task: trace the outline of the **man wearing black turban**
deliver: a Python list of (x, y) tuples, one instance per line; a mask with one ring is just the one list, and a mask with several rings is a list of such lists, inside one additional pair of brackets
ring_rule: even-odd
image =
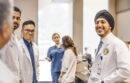
[(112, 15), (106, 10), (102, 10), (98, 12), (95, 17), (95, 28), (96, 32), (100, 37), (101, 40), (98, 47), (95, 57), (95, 61), (93, 63), (91, 71), (91, 74), (89, 78), (88, 83), (119, 83), (125, 80), (125, 79), (130, 78), (130, 53), (129, 55), (128, 49), (124, 42), (119, 39), (112, 34), (112, 32), (114, 28), (114, 20)]

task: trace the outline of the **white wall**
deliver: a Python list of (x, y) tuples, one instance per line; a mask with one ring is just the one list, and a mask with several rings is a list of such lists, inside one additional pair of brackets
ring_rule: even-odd
[[(84, 13), (83, 17), (84, 15), (83, 20), (83, 48), (88, 47), (88, 49), (89, 47), (88, 52), (92, 54), (93, 58), (95, 56), (94, 51), (95, 53), (95, 50), (97, 47), (99, 43), (99, 39), (100, 40), (98, 35), (96, 34), (95, 29), (95, 25), (94, 20), (96, 13), (100, 10), (104, 9), (108, 10), (108, 0), (84, 0), (84, 8), (83, 15)], [(84, 52), (85, 54), (85, 51)]]
[[(72, 8), (73, 10), (72, 6), (72, 2), (66, 3), (59, 3), (53, 2), (50, 0), (39, 0), (39, 12), (38, 10), (39, 16), (38, 14), (39, 18), (39, 28), (38, 33), (39, 31), (38, 36), (39, 40), (38, 42), (40, 50), (40, 59), (42, 59), (47, 56), (47, 51), (50, 46), (54, 45), (54, 42), (52, 40), (52, 34), (56, 32), (60, 34), (61, 38), (61, 40), (64, 35), (68, 35), (72, 37), (73, 31), (72, 32), (73, 21)], [(43, 4), (47, 3), (46, 4), (46, 5)]]
[(40, 60), (42, 60), (43, 60), (43, 61), (41, 61), (40, 62), (40, 76), (39, 80), (42, 81), (49, 81), (53, 80), (51, 78), (50, 67), (51, 67), (50, 63), (45, 61), (44, 62), (44, 59), (47, 55), (47, 52), (49, 48), (50, 47), (55, 44), (54, 43), (52, 40), (52, 34), (56, 32), (60, 34), (61, 38), (61, 40), (64, 35), (68, 35), (72, 37), (72, 33), (73, 33), (72, 29), (73, 23), (73, 15), (72, 11), (73, 7), (72, 2), (54, 2), (51, 0), (39, 0), (39, 8), (38, 15), (39, 21), (38, 19), (39, 24), (38, 22), (39, 27), (38, 34), (38, 42), (39, 48)]

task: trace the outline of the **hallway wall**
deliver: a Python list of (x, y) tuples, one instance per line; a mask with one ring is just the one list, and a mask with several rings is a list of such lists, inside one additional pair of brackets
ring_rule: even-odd
[(19, 29), (17, 29), (16, 34), (18, 34), (18, 37), (20, 40), (21, 36), (21, 30), (22, 26), (21, 28), (23, 22), (27, 20), (33, 20), (34, 21), (36, 25), (35, 36), (34, 41), (37, 42), (38, 36), (38, 0), (14, 0), (14, 5), (18, 7), (18, 9), (19, 7), (22, 13), (21, 19), (21, 23)]
[(130, 0), (116, 0), (116, 8), (117, 22), (117, 36), (121, 39), (126, 42), (130, 42)]

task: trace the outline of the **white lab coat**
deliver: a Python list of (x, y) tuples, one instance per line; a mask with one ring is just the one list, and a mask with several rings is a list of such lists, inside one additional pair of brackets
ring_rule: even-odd
[[(103, 43), (101, 48), (96, 57), (91, 70), (91, 74), (89, 78), (88, 83), (101, 83), (102, 80), (104, 80), (104, 83), (119, 83), (123, 81), (124, 79), (129, 78), (130, 78), (130, 54), (128, 53), (128, 49), (124, 42), (123, 42), (112, 34), (113, 33), (111, 33), (106, 36), (106, 37), (102, 39)], [(101, 60), (100, 56), (103, 56), (103, 59)]]
[(0, 69), (1, 67), (0, 72), (0, 83), (17, 83), (16, 79), (15, 81), (15, 76), (13, 74), (5, 64), (0, 60)]
[[(20, 41), (22, 49), (23, 49), (24, 59), (23, 57), (24, 61), (23, 59), (24, 68), (23, 66), (23, 72), (24, 78), (21, 79), (23, 79), (23, 83), (32, 83), (33, 75), (33, 71), (32, 64), (30, 56), (28, 49), (23, 40), (22, 38)], [(39, 58), (38, 47), (37, 46), (33, 41), (33, 45), (32, 45), (34, 53), (35, 62), (35, 66), (36, 70), (37, 80), (39, 79)]]
[(22, 70), (21, 67), (22, 69), (22, 64), (23, 58), (22, 49), (20, 48), (20, 44), (16, 37), (13, 35), (12, 36), (8, 43), (3, 47), (1, 51), (2, 51), (2, 55), (1, 58), (2, 62), (6, 64), (7, 66), (11, 71), (14, 75), (15, 77), (15, 81), (16, 79), (17, 83), (21, 83), (20, 82), (22, 75), (21, 74)]

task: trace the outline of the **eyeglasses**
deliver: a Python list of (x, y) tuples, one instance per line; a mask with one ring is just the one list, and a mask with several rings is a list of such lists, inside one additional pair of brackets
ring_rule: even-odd
[(25, 31), (29, 32), (34, 33), (35, 30), (24, 29), (24, 31)]

